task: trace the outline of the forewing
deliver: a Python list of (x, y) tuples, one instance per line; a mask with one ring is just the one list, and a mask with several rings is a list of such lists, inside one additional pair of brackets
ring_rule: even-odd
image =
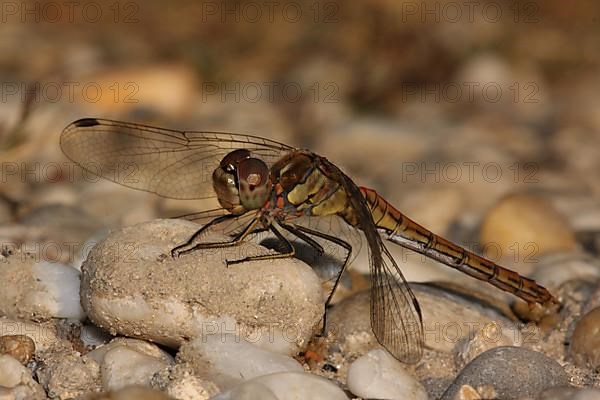
[(178, 199), (202, 199), (216, 196), (212, 187), (212, 173), (226, 154), (235, 149), (245, 148), (250, 150), (254, 157), (262, 159), (269, 167), (284, 154), (294, 148), (277, 142), (254, 136), (215, 132), (192, 132), (171, 130), (137, 124), (92, 118), (77, 120), (67, 126), (61, 134), (61, 148), (67, 157), (91, 173), (128, 187), (154, 193), (164, 197)]

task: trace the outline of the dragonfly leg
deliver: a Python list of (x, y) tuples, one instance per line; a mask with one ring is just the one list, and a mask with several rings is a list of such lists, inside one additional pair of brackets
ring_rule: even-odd
[(267, 254), (263, 255), (253, 256), (246, 257), (242, 259), (229, 261), (229, 260), (226, 261), (227, 265), (239, 264), (244, 262), (264, 260), (287, 258), (293, 257), (295, 254), (295, 250), (289, 240), (283, 236), (273, 224), (269, 225), (269, 230), (274, 233), (275, 236), (284, 243), (287, 249), (286, 251), (278, 254)]
[(280, 223), (281, 226), (286, 230), (303, 241), (308, 244), (316, 250), (320, 256), (324, 254), (324, 250), (322, 246), (317, 242), (301, 231), (295, 227), (287, 224)]
[(210, 226), (231, 218), (228, 213), (228, 215), (217, 217), (204, 226), (197, 232), (185, 243), (174, 248), (171, 252), (172, 256), (175, 258), (199, 249), (205, 249), (224, 248), (239, 245), (248, 234), (252, 232), (255, 227), (260, 221), (259, 217), (254, 219), (237, 235), (230, 241), (224, 242), (195, 243), (195, 241), (200, 235), (200, 234)]
[(352, 246), (347, 242), (343, 240), (316, 230), (311, 229), (300, 225), (294, 225), (294, 227), (300, 231), (319, 237), (332, 242), (344, 248), (347, 252), (346, 256), (344, 260), (340, 271), (335, 281), (332, 289), (326, 301), (325, 305), (325, 309), (323, 319), (323, 325), (321, 333), (321, 336), (325, 336), (326, 331), (327, 317), (327, 309), (338, 286), (342, 276), (348, 264), (352, 251)]

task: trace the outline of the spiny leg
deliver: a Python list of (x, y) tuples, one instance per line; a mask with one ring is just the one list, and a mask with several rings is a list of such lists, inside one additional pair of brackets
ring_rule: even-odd
[[(269, 230), (275, 234), (277, 238), (287, 246), (289, 250), (283, 253), (275, 255), (273, 254), (258, 256), (252, 256), (239, 260), (229, 261), (228, 265), (249, 261), (252, 261), (268, 259), (285, 258), (291, 257), (295, 255), (295, 250), (291, 242), (280, 233), (272, 224), (269, 228), (261, 228), (253, 231), (252, 234), (263, 232)], [(280, 222), (277, 224), (312, 247), (321, 255), (324, 253), (323, 247), (317, 242), (299, 230), (292, 226)]]
[(263, 255), (253, 256), (246, 257), (242, 259), (229, 261), (229, 260), (226, 261), (227, 265), (231, 265), (245, 262), (254, 261), (276, 259), (293, 257), (295, 254), (295, 250), (293, 246), (289, 240), (283, 236), (273, 224), (269, 225), (269, 230), (282, 242), (286, 245), (287, 251), (277, 254), (267, 254)]
[(345, 249), (347, 253), (342, 265), (341, 269), (335, 281), (332, 289), (327, 299), (325, 304), (325, 308), (323, 320), (323, 327), (321, 332), (321, 336), (325, 335), (327, 319), (327, 308), (329, 305), (338, 286), (342, 276), (348, 264), (351, 254), (352, 250), (352, 246), (345, 241), (336, 237), (326, 234), (322, 232), (298, 225), (294, 225), (294, 227), (301, 231), (324, 239), (332, 242), (336, 244)]
[(322, 246), (317, 242), (313, 239), (308, 236), (294, 226), (289, 225), (281, 223), (279, 224), (286, 230), (306, 243), (312, 247), (317, 251), (320, 256), (324, 254), (324, 250)]
[[(239, 245), (248, 234), (251, 233), (255, 226), (260, 222), (260, 218), (256, 217), (238, 234), (230, 241), (224, 242), (216, 242), (200, 243), (194, 244), (194, 239), (198, 236), (200, 231), (193, 235), (193, 236), (188, 242), (173, 249), (171, 253), (173, 257), (178, 257), (181, 255), (186, 254), (199, 249), (209, 249), (230, 247)], [(215, 222), (222, 222), (222, 217), (217, 217), (210, 222), (201, 229), (202, 230), (209, 226), (214, 224), (215, 220), (221, 220)]]

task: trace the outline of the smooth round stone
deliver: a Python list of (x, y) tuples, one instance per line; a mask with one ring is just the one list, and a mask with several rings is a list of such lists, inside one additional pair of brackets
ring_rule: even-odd
[(535, 397), (543, 390), (556, 386), (568, 384), (569, 380), (564, 370), (557, 362), (541, 353), (518, 347), (497, 347), (480, 355), (469, 363), (460, 373), (441, 398), (443, 400), (455, 399), (458, 392), (463, 385), (469, 385), (475, 388), (490, 385), (496, 393), (498, 398), (505, 399), (515, 399), (525, 397)]
[(0, 269), (0, 280), (6, 283), (0, 293), (0, 314), (13, 318), (40, 320), (47, 320), (54, 318), (84, 319), (85, 315), (79, 301), (80, 275), (76, 269), (60, 263), (43, 261), (37, 263), (34, 259), (18, 251), (7, 258)]
[[(510, 336), (519, 334), (518, 328), (508, 319), (492, 308), (487, 307), (481, 303), (458, 294), (448, 289), (444, 289), (425, 283), (411, 283), (410, 286), (420, 305), (422, 312), (424, 328), (425, 346), (434, 350), (450, 353), (458, 342), (474, 335), (477, 330), (492, 322), (498, 323), (502, 328), (503, 334)], [(364, 354), (369, 350), (380, 346), (372, 331), (370, 321), (370, 291), (366, 290), (348, 298), (331, 308), (328, 315), (327, 333), (334, 337), (335, 344), (339, 346), (344, 353)]]
[(594, 281), (600, 277), (600, 262), (588, 254), (581, 252), (560, 252), (543, 255), (539, 257), (539, 264), (536, 269), (529, 277), (535, 280), (543, 286), (551, 288), (556, 288), (567, 281), (575, 279), (582, 279), (590, 281)]
[[(199, 229), (199, 225), (184, 220), (156, 220), (113, 232), (93, 249), (82, 267), (82, 284), (81, 301), (92, 322), (111, 333), (143, 338), (177, 348), (186, 339), (206, 334), (234, 333), (262, 347), (286, 354), (295, 354), (307, 343), (322, 317), (323, 298), (320, 280), (308, 265), (293, 259), (266, 260), (241, 263), (227, 266), (225, 260), (238, 260), (247, 256), (270, 254), (268, 249), (246, 241), (241, 246), (192, 252), (174, 259), (169, 254), (174, 247), (185, 242)], [(212, 236), (205, 239), (211, 241), (227, 241), (226, 237)]]
[(127, 86), (127, 82), (135, 82), (137, 88), (133, 97), (137, 101), (117, 101), (113, 98), (109, 99), (99, 95), (98, 101), (89, 101), (85, 94), (75, 93), (74, 99), (76, 104), (83, 105), (90, 115), (124, 114), (131, 112), (142, 104), (146, 108), (162, 114), (176, 116), (189, 111), (189, 104), (194, 102), (196, 94), (194, 88), (198, 85), (195, 72), (189, 65), (171, 63), (162, 65), (158, 64), (146, 66), (136, 66), (127, 68), (121, 67), (110, 69), (104, 69), (86, 78), (97, 85), (100, 93), (110, 93), (112, 85), (118, 84), (119, 89)]
[(222, 388), (234, 386), (242, 381), (248, 380), (260, 376), (280, 372), (304, 372), (302, 365), (291, 357), (269, 351), (256, 346), (249, 342), (233, 334), (217, 334), (215, 335), (203, 335), (182, 346), (178, 354), (178, 360), (186, 362), (194, 366), (197, 375), (208, 378), (216, 383)]
[(22, 399), (41, 400), (46, 399), (46, 394), (40, 385), (32, 378), (31, 371), (23, 366), (19, 361), (8, 355), (0, 355), (0, 394), (2, 398), (13, 399)]
[(584, 315), (576, 324), (570, 339), (569, 353), (575, 364), (581, 367), (587, 367), (595, 369), (600, 365), (600, 306)]
[(600, 390), (595, 389), (591, 388), (587, 388), (583, 389), (571, 387), (559, 387), (555, 388), (552, 388), (544, 391), (539, 395), (538, 400), (600, 400)]
[(226, 392), (220, 394), (211, 398), (211, 400), (249, 400), (253, 399), (270, 400), (296, 400), (300, 399), (323, 400), (348, 400), (348, 398), (342, 390), (336, 385), (327, 379), (305, 372), (285, 372), (261, 376), (243, 383)]
[(363, 398), (369, 398), (407, 400), (427, 400), (428, 396), (423, 386), (404, 369), (402, 365), (387, 352), (381, 349), (374, 349), (354, 361), (349, 368), (347, 378), (347, 383), (348, 387), (353, 394)]
[(133, 339), (115, 339), (109, 344), (102, 346), (86, 355), (100, 364), (100, 369), (103, 389), (108, 390), (116, 390), (131, 385), (148, 385), (154, 374), (159, 371), (170, 365), (174, 362), (173, 358), (167, 353), (163, 351), (155, 345), (144, 341)]
[(36, 351), (43, 351), (54, 345), (60, 341), (56, 326), (50, 322), (44, 323), (37, 323), (2, 317), (0, 317), (0, 336), (13, 335), (26, 335), (33, 340)]
[(0, 337), (0, 354), (6, 354), (18, 360), (21, 364), (26, 365), (35, 352), (35, 343), (30, 337), (23, 335), (8, 335)]
[(501, 199), (487, 214), (482, 223), (480, 236), (482, 245), (497, 247), (503, 257), (514, 260), (516, 250), (518, 249), (518, 262), (524, 263), (528, 261), (524, 255), (529, 254), (529, 247), (531, 247), (534, 255), (538, 257), (543, 254), (560, 251), (574, 251), (577, 246), (575, 236), (566, 219), (554, 208), (552, 204), (542, 197), (529, 194), (514, 194)]
[(393, 196), (389, 199), (395, 206), (412, 219), (418, 222), (432, 231), (440, 235), (446, 235), (450, 226), (457, 218), (464, 208), (463, 195), (459, 189), (455, 187), (437, 187), (433, 186), (428, 189), (417, 190), (405, 193), (396, 202)]

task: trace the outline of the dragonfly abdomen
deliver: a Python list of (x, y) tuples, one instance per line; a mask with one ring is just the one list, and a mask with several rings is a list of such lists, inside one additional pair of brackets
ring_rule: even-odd
[(535, 282), (482, 257), (435, 234), (408, 218), (373, 190), (361, 187), (361, 191), (367, 202), (376, 226), (387, 240), (422, 254), (476, 278), (487, 282), (501, 289), (512, 293), (530, 303), (536, 302), (542, 304), (557, 302), (546, 289)]

